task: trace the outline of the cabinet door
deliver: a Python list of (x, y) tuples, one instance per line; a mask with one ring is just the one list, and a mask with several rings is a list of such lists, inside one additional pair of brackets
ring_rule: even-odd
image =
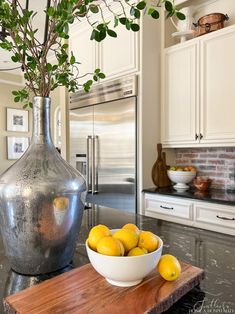
[(120, 25), (114, 30), (117, 34), (117, 38), (108, 37), (103, 41), (99, 44), (99, 63), (100, 67), (105, 74), (108, 79), (136, 72), (138, 71), (138, 50), (138, 38), (139, 34), (127, 30), (124, 25)]
[(225, 29), (201, 38), (201, 45), (200, 49), (201, 55), (201, 84), (200, 88), (201, 92), (200, 99), (200, 107), (201, 117), (200, 121), (201, 125), (201, 132), (203, 136), (201, 143), (222, 143), (235, 144), (235, 125), (234, 121), (235, 113), (235, 108), (234, 104), (235, 96), (235, 87), (234, 83), (235, 75), (235, 28), (230, 28), (227, 30)]
[[(85, 22), (77, 23), (72, 26), (70, 33), (69, 45), (70, 53), (72, 51), (80, 65), (78, 65), (80, 77), (88, 73), (93, 73), (97, 67), (97, 45), (94, 41), (90, 40), (91, 30), (92, 32), (91, 26)], [(90, 78), (88, 74), (80, 79), (80, 83), (82, 84)]]
[(165, 89), (162, 110), (162, 142), (165, 144), (173, 144), (173, 146), (178, 144), (197, 143), (195, 136), (197, 132), (197, 99), (196, 95), (197, 89), (197, 43), (187, 43), (180, 46), (167, 49), (165, 53)]

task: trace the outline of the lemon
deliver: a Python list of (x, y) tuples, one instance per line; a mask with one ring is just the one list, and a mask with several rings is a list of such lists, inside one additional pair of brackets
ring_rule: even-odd
[(100, 224), (95, 226), (90, 230), (88, 237), (88, 244), (91, 249), (96, 250), (97, 248), (97, 244), (99, 240), (105, 236), (111, 236), (111, 233), (108, 227), (104, 225)]
[(128, 256), (136, 256), (143, 255), (148, 253), (146, 249), (142, 248), (142, 249), (138, 247), (136, 247), (132, 249), (128, 252)]
[(67, 210), (69, 205), (69, 199), (66, 197), (56, 197), (53, 201), (53, 203), (54, 207), (58, 210), (63, 211)]
[(180, 276), (181, 272), (181, 267), (179, 262), (177, 258), (172, 255), (168, 254), (166, 254), (161, 257), (157, 267), (160, 274), (165, 280), (169, 281), (173, 281), (177, 279)]
[(128, 229), (121, 229), (117, 231), (113, 234), (113, 236), (116, 240), (117, 239), (121, 241), (125, 249), (125, 251), (126, 253), (130, 251), (133, 248), (137, 246), (139, 236), (133, 231)]
[(123, 244), (119, 240), (109, 236), (105, 236), (100, 239), (97, 244), (97, 252), (104, 255), (115, 256), (123, 256), (124, 254), (124, 249)]
[(121, 228), (124, 229), (128, 229), (134, 231), (138, 236), (140, 232), (139, 228), (134, 224), (132, 223), (128, 223), (126, 224)]
[(157, 249), (158, 247), (158, 237), (157, 239), (156, 235), (149, 231), (142, 231), (139, 236), (138, 247), (143, 248), (144, 248), (149, 252), (151, 252)]

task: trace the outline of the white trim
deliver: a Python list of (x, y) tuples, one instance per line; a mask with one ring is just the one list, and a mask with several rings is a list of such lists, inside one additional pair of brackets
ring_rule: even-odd
[(12, 85), (19, 86), (21, 87), (25, 85), (22, 81), (22, 83), (16, 82), (10, 80), (6, 80), (0, 79), (0, 83)]

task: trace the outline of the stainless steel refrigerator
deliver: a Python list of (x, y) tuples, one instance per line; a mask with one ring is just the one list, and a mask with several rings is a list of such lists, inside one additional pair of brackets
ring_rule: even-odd
[(137, 76), (130, 76), (99, 84), (93, 87), (91, 92), (87, 93), (80, 91), (70, 95), (70, 163), (82, 173), (86, 177), (88, 190), (87, 199), (87, 207), (92, 207), (101, 206), (114, 208), (130, 212), (136, 212), (137, 204), (136, 192), (137, 188), (136, 184), (137, 180), (136, 163), (137, 137), (136, 118)]

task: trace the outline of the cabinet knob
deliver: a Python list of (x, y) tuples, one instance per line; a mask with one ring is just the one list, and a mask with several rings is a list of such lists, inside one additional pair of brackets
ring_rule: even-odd
[(200, 132), (200, 141), (203, 137), (203, 136)]
[(195, 140), (197, 140), (199, 136), (198, 135), (196, 132), (195, 136)]

